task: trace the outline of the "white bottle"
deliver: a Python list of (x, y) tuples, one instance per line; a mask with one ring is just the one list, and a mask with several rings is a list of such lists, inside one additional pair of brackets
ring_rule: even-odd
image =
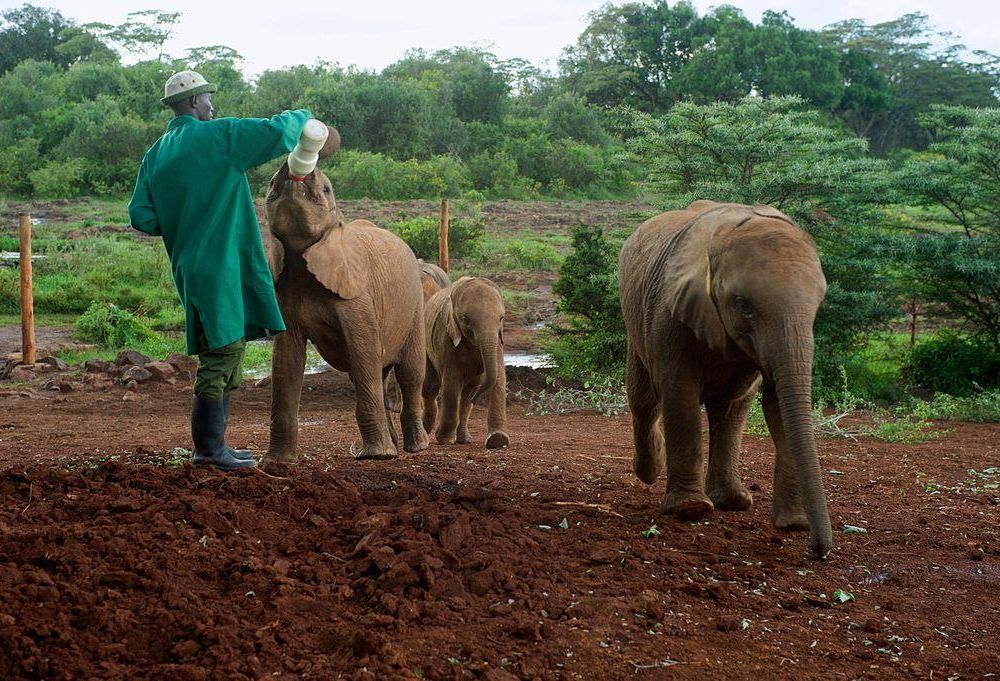
[(325, 143), (328, 135), (327, 126), (315, 119), (311, 119), (305, 124), (297, 144), (288, 157), (289, 173), (294, 177), (303, 178), (311, 173), (315, 168), (318, 161), (318, 153)]

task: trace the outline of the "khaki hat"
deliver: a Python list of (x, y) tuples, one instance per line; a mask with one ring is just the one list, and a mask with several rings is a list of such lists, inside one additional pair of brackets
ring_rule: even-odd
[(207, 92), (216, 92), (218, 88), (215, 84), (207, 82), (203, 76), (197, 72), (188, 70), (176, 73), (167, 80), (164, 89), (164, 96), (160, 101), (165, 105), (169, 105), (190, 97)]

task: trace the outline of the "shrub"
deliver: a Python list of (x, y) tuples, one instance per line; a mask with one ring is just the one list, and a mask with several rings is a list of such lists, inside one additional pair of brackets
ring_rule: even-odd
[(962, 336), (952, 332), (942, 332), (928, 340), (918, 343), (910, 352), (907, 370), (913, 382), (920, 386), (936, 391), (962, 397), (972, 395), (978, 388), (1000, 387), (1000, 357), (986, 341)]
[(582, 225), (575, 226), (572, 235), (572, 253), (567, 256), (560, 268), (559, 276), (552, 288), (559, 297), (556, 310), (563, 315), (564, 321), (552, 324), (544, 341), (545, 350), (551, 355), (556, 366), (556, 373), (565, 378), (586, 380), (596, 376), (622, 375), (627, 344), (618, 292), (617, 260), (615, 252), (601, 228)]
[(78, 195), (85, 183), (86, 162), (79, 158), (72, 158), (59, 161), (55, 160), (50, 161), (42, 167), (28, 174), (35, 193), (45, 198), (70, 198)]
[[(439, 219), (430, 217), (416, 217), (387, 225), (388, 229), (402, 238), (411, 248), (417, 257), (436, 263), (439, 250)], [(481, 218), (475, 216), (468, 218), (452, 218), (449, 224), (449, 256), (453, 258), (465, 258), (477, 252), (479, 243), (485, 232)]]
[(95, 343), (105, 348), (116, 349), (135, 348), (146, 344), (155, 338), (156, 334), (146, 325), (145, 321), (128, 311), (122, 309), (111, 303), (94, 301), (77, 320), (75, 326), (75, 334), (82, 340)]
[(380, 154), (354, 151), (344, 151), (334, 156), (334, 162), (326, 172), (333, 184), (336, 196), (346, 199), (368, 198), (382, 200), (430, 199), (459, 196), (467, 189), (471, 188), (467, 170), (457, 159), (446, 156), (437, 156), (425, 161), (411, 160), (399, 161)]

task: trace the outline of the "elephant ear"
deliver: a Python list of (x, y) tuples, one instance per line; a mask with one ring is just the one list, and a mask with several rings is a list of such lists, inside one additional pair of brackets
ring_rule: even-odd
[(283, 245), (279, 239), (268, 233), (265, 243), (265, 249), (268, 263), (272, 276), (273, 282), (277, 282), (284, 268), (284, 249)]
[(695, 216), (689, 225), (678, 231), (669, 241), (660, 257), (664, 260), (655, 269), (663, 272), (661, 293), (672, 316), (688, 326), (701, 341), (705, 343), (714, 351), (725, 352), (728, 342), (728, 336), (712, 297), (712, 274), (709, 256), (711, 242), (719, 227), (732, 220), (731, 209), (724, 207), (717, 207)]
[(456, 316), (453, 299), (450, 295), (443, 311), (445, 319), (446, 331), (454, 346), (456, 347), (461, 343), (462, 337), (461, 331)]
[(789, 217), (779, 210), (771, 206), (762, 204), (753, 205), (753, 213), (762, 217), (772, 218), (781, 220), (795, 226), (794, 221)]
[(362, 256), (362, 245), (357, 237), (347, 230), (341, 222), (327, 231), (321, 240), (304, 251), (303, 256), (308, 269), (323, 286), (343, 299), (352, 299), (358, 297), (368, 287), (368, 277)]

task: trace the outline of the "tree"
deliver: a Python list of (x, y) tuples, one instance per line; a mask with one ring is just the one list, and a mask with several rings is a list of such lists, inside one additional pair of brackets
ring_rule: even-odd
[(954, 42), (953, 36), (935, 31), (926, 14), (911, 13), (891, 21), (873, 25), (854, 19), (833, 24), (824, 31), (825, 39), (839, 50), (863, 56), (884, 78), (891, 92), (891, 101), (886, 109), (870, 108), (852, 128), (866, 131), (874, 151), (880, 153), (900, 148), (924, 149), (930, 142), (928, 131), (919, 124), (918, 117), (934, 104), (948, 104), (979, 107), (994, 107), (998, 105), (997, 93), (1000, 88), (1000, 78), (993, 67), (995, 56), (976, 52), (977, 62), (967, 61), (965, 47)]
[(704, 21), (690, 2), (677, 2), (671, 8), (665, 0), (655, 0), (651, 4), (629, 3), (619, 6), (607, 5), (589, 15), (590, 23), (574, 45), (566, 49), (560, 64), (563, 75), (572, 90), (583, 95), (591, 102), (605, 106), (627, 105), (643, 111), (664, 111), (682, 96), (677, 82), (681, 71), (696, 50), (708, 42), (710, 36)]
[(896, 315), (895, 284), (880, 264), (868, 257), (877, 223), (875, 209), (890, 198), (886, 163), (866, 157), (867, 145), (864, 139), (848, 136), (829, 126), (821, 114), (803, 108), (802, 99), (791, 97), (767, 99), (748, 97), (734, 104), (720, 103), (711, 105), (677, 104), (664, 117), (633, 111), (628, 149), (646, 173), (646, 189), (667, 209), (681, 208), (697, 199), (771, 205), (790, 215), (816, 238), (829, 286), (826, 299), (817, 321), (817, 371), (825, 381), (836, 381), (836, 369), (866, 336)]
[(92, 34), (79, 28), (71, 21), (66, 19), (57, 11), (26, 4), (19, 8), (3, 11), (0, 23), (0, 75), (12, 70), (16, 65), (25, 60), (46, 61), (64, 67), (87, 58), (107, 58), (112, 54), (108, 48)]
[(108, 42), (118, 45), (127, 53), (145, 56), (155, 55), (156, 61), (164, 61), (164, 45), (171, 36), (180, 19), (181, 12), (167, 12), (160, 10), (145, 10), (129, 13), (126, 17), (126, 21), (118, 25), (95, 22), (87, 24), (83, 27)]
[(947, 315), (959, 315), (970, 333), (991, 345), (995, 354), (1000, 358), (1000, 162), (1000, 109), (977, 109), (949, 106), (933, 106), (930, 112), (921, 116), (919, 121), (935, 141), (926, 153), (909, 159), (897, 176), (898, 186), (915, 205), (943, 208), (949, 217), (950, 230), (919, 228), (910, 233), (898, 234), (885, 242), (897, 265), (905, 272), (908, 285), (918, 295), (927, 300), (942, 304)]

